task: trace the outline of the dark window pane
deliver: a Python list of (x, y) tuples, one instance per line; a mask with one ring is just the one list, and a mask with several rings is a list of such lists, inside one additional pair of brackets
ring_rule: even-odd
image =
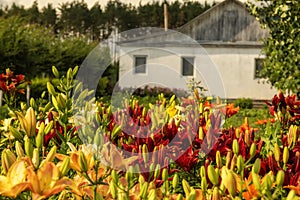
[(193, 76), (194, 72), (194, 58), (192, 57), (183, 57), (182, 60), (182, 75), (185, 76)]
[(263, 63), (264, 59), (258, 58), (256, 58), (255, 61), (255, 69), (254, 78), (260, 78), (260, 73), (263, 67)]
[(146, 73), (146, 56), (136, 56), (135, 59), (135, 73)]

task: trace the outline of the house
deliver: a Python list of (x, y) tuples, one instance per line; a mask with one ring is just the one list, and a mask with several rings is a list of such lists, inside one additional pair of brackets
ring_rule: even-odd
[(160, 29), (148, 28), (132, 30), (123, 34), (119, 39), (117, 50), (118, 54), (120, 67), (119, 72), (119, 87), (124, 88), (132, 87), (135, 88), (149, 85), (188, 90), (188, 84), (191, 80), (200, 81), (202, 86), (208, 90), (207, 95), (216, 95), (224, 98), (235, 99), (244, 97), (254, 99), (271, 99), (276, 92), (266, 81), (258, 78), (258, 73), (261, 68), (261, 62), (264, 56), (261, 52), (262, 46), (262, 39), (268, 36), (268, 30), (262, 29), (256, 19), (248, 11), (243, 3), (237, 0), (225, 0), (195, 18), (175, 31), (175, 30), (164, 31)]

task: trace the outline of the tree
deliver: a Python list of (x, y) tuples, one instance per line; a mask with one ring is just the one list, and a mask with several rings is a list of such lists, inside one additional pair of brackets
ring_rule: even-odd
[(264, 40), (264, 46), (263, 51), (266, 56), (261, 73), (261, 77), (267, 79), (272, 85), (281, 90), (285, 90), (300, 94), (300, 25), (299, 21), (300, 15), (300, 0), (275, 0), (271, 1), (267, 0), (259, 0), (260, 5), (252, 3), (248, 4), (251, 12), (255, 17), (257, 17), (262, 26), (269, 29), (269, 37)]

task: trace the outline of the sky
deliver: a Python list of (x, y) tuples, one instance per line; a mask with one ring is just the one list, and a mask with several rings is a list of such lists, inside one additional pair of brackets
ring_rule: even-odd
[[(24, 5), (24, 7), (29, 7), (33, 4), (34, 0), (0, 0), (0, 4), (5, 5), (10, 5), (14, 2), (18, 4), (19, 5)], [(55, 7), (64, 2), (71, 2), (74, 0), (37, 0), (38, 3), (40, 7), (43, 7), (49, 3), (50, 3)], [(140, 1), (142, 4), (153, 1), (158, 1), (156, 0), (120, 0), (121, 2), (136, 5), (138, 5)], [(102, 7), (106, 4), (108, 0), (84, 0), (88, 5), (89, 7), (93, 6), (96, 2), (100, 2), (99, 3)], [(207, 0), (208, 3), (212, 3), (214, 0)], [(203, 3), (206, 1), (204, 0), (198, 0), (199, 2)], [(223, 1), (221, 0), (215, 0), (216, 2)], [(162, 2), (164, 0), (157, 0)], [(166, 0), (169, 1), (174, 1), (172, 0)], [(246, 0), (242, 0), (240, 1), (244, 1)], [(192, 0), (195, 1), (197, 0)], [(181, 0), (183, 1), (185, 0)]]

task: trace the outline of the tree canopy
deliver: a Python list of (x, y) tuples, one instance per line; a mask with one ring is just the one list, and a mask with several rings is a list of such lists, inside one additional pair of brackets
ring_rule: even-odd
[(261, 77), (268, 79), (269, 82), (277, 88), (283, 90), (300, 94), (300, 25), (299, 21), (300, 17), (300, 0), (260, 0), (255, 4), (252, 3), (248, 4), (251, 12), (259, 21), (263, 27), (269, 29), (269, 37), (264, 42), (263, 52), (265, 53), (266, 57), (263, 68), (261, 72)]

